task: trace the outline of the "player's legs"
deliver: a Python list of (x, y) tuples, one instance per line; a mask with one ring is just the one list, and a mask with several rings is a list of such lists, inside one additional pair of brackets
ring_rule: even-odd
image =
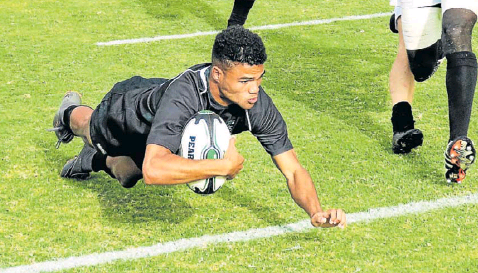
[(89, 124), (93, 110), (90, 107), (81, 105), (81, 97), (79, 93), (72, 91), (68, 91), (64, 97), (57, 112), (56, 112), (53, 123), (55, 132), (58, 139), (57, 147), (58, 149), (60, 143), (69, 143), (75, 136), (79, 136), (84, 140), (85, 144), (79, 155), (68, 161), (63, 168), (60, 175), (67, 178), (86, 179), (92, 170), (92, 163), (94, 156), (95, 158), (96, 151), (91, 145), (91, 138), (89, 132)]
[[(80, 107), (75, 108), (71, 113), (70, 118), (70, 126), (73, 133), (78, 136), (88, 141), (83, 148), (79, 155), (67, 162), (62, 171), (62, 177), (81, 179), (89, 177), (82, 175), (86, 173), (104, 171), (112, 177), (117, 179), (124, 188), (132, 188), (143, 176), (142, 172), (130, 156), (106, 156), (99, 152), (91, 146), (90, 125), (90, 121), (93, 110), (87, 107)], [(70, 170), (67, 173), (64, 169)]]
[(68, 92), (65, 96), (60, 106), (60, 109), (55, 116), (54, 123), (56, 128), (61, 127), (62, 132), (68, 132), (68, 137), (63, 137), (66, 133), (60, 134), (56, 131), (59, 141), (66, 143), (70, 142), (74, 136), (80, 137), (84, 140), (85, 144), (79, 154), (65, 164), (60, 174), (63, 178), (73, 178), (82, 180), (88, 178), (91, 172), (105, 171), (112, 177), (117, 179), (123, 187), (129, 188), (135, 185), (138, 180), (142, 178), (142, 173), (133, 160), (127, 156), (110, 157), (103, 154), (95, 149), (92, 144), (90, 132), (90, 122), (94, 111), (90, 107), (81, 105), (81, 100), (79, 94), (75, 92)]
[[(391, 69), (389, 79), (389, 88), (393, 106), (391, 122), (392, 120), (393, 131), (392, 148), (395, 153), (408, 153), (414, 148), (422, 144), (423, 140), (423, 135), (420, 130), (414, 128), (414, 122), (411, 105), (413, 100), (414, 88), (415, 87), (414, 78), (409, 66), (408, 58), (403, 37), (402, 27), (400, 13), (396, 12), (395, 16), (399, 15), (396, 21), (396, 29), (399, 34), (399, 42), (397, 55)], [(396, 18), (392, 17), (392, 21)], [(395, 24), (395, 22), (391, 22), (391, 24)]]
[(145, 125), (133, 114), (137, 108), (138, 97), (145, 94), (143, 90), (149, 90), (149, 87), (164, 84), (168, 79), (158, 78), (147, 79), (136, 76), (129, 79), (116, 83), (113, 87), (105, 96), (95, 110), (81, 104), (80, 95), (76, 92), (67, 92), (54, 119), (54, 130), (60, 143), (68, 143), (76, 136), (83, 138), (85, 144), (79, 155), (69, 161), (64, 166), (60, 176), (68, 178), (86, 179), (91, 172), (104, 171), (114, 178), (118, 179), (121, 185), (125, 187), (133, 187), (142, 176), (141, 171), (146, 143), (145, 137)]
[[(401, 6), (397, 6), (394, 13), (398, 20), (396, 26), (399, 33), (399, 50), (390, 74), (390, 93), (394, 104), (392, 114), (392, 121), (394, 133), (393, 140), (393, 151), (396, 153), (407, 153), (423, 143), (423, 134), (419, 129), (415, 129), (411, 105), (413, 99), (414, 87), (414, 80), (419, 81), (423, 81), (429, 78), (435, 71), (439, 64), (442, 57), (441, 43), (440, 39), (441, 35), (441, 10), (439, 6), (427, 7), (415, 7), (412, 2), (408, 0), (407, 5)], [(393, 22), (391, 22), (391, 27), (393, 32)]]
[(460, 136), (466, 136), (468, 131), (477, 76), (477, 61), (475, 55), (472, 51), (471, 43), (472, 31), (477, 18), (476, 14), (469, 10), (463, 9), (449, 9), (444, 12), (443, 19), (443, 47), (447, 60), (447, 71), (446, 82), (449, 106), (450, 134), (450, 140)]
[(98, 172), (102, 170), (109, 174), (113, 178), (117, 179), (124, 188), (132, 188), (142, 177), (142, 172), (131, 158), (127, 156), (112, 157), (103, 155), (91, 146), (85, 144), (85, 145), (79, 154), (65, 164), (60, 174), (63, 178), (72, 178), (82, 180), (87, 179), (90, 175), (91, 172)]
[[(477, 61), (471, 45), (472, 31), (477, 19), (476, 13), (469, 9), (461, 8), (451, 8), (445, 10), (443, 16), (443, 31), (442, 33), (443, 47), (447, 60), (447, 68), (446, 83), (448, 98), (450, 132), (449, 143), (445, 151), (445, 156), (446, 178), (448, 182), (455, 182), (460, 183), (465, 177), (466, 171), (475, 160), (475, 150), (472, 142), (467, 136), (470, 120), (473, 100), (477, 78)], [(456, 4), (461, 1), (453, 3)]]
[(245, 22), (247, 18), (249, 11), (252, 7), (254, 3), (255, 0), (235, 0), (234, 3), (233, 9), (231, 13), (230, 17), (228, 20), (228, 27), (234, 25), (244, 25)]

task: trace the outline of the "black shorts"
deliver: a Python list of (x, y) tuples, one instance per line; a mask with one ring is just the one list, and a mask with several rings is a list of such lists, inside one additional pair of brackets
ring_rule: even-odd
[(141, 103), (145, 100), (150, 93), (160, 87), (168, 79), (155, 78), (147, 79), (137, 76), (121, 82), (117, 83), (105, 96), (101, 102), (93, 112), (90, 121), (90, 133), (92, 142), (96, 149), (106, 155), (111, 156), (128, 156), (132, 158), (138, 167), (141, 169), (145, 153), (146, 145), (146, 141), (151, 127), (151, 123), (143, 118)]

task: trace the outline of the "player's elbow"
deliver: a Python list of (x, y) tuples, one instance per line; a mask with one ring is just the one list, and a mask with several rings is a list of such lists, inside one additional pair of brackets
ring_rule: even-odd
[(301, 181), (300, 177), (301, 178), (304, 175), (308, 174), (307, 170), (301, 166), (298, 166), (297, 168), (284, 172), (284, 175), (290, 187), (294, 187), (296, 183)]
[(154, 185), (157, 184), (153, 182), (155, 181), (153, 178), (150, 174), (146, 174), (143, 170), (143, 179), (145, 184), (148, 185)]
[(142, 170), (143, 174), (143, 179), (145, 184), (150, 185), (154, 185), (156, 180), (155, 177), (152, 172), (150, 168), (143, 166)]
[(144, 164), (142, 170), (144, 183), (148, 185), (163, 185), (170, 184), (172, 183), (168, 183), (169, 179), (170, 178), (166, 177), (162, 171), (154, 168), (152, 168), (146, 164)]
[(283, 174), (287, 180), (295, 180), (298, 175), (303, 172), (306, 171), (300, 164), (297, 164), (297, 165), (292, 168), (291, 168), (284, 170), (283, 169)]
[(292, 184), (291, 183), (293, 184), (295, 181), (295, 179), (294, 172), (284, 172), (283, 174), (286, 179), (286, 182), (287, 180), (288, 184)]

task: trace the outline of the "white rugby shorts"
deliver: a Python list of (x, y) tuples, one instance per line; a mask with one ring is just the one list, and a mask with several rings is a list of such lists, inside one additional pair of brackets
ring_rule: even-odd
[[(441, 38), (442, 30), (442, 15), (446, 10), (454, 8), (461, 8), (470, 10), (477, 14), (478, 14), (478, 0), (391, 0), (390, 4), (395, 6), (395, 25), (397, 20), (401, 15), (402, 21), (402, 28), (405, 45), (408, 50), (414, 50), (426, 48), (435, 43)], [(434, 7), (432, 6), (441, 4), (441, 8)]]

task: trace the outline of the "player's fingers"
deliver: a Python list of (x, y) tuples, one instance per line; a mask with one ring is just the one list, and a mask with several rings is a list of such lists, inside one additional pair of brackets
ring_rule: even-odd
[(336, 212), (336, 219), (334, 223), (335, 224), (340, 226), (340, 225), (344, 219), (345, 214), (342, 209), (337, 209)]
[(342, 221), (344, 213), (342, 209), (336, 209), (336, 218), (334, 222), (337, 225), (339, 225)]
[(330, 211), (326, 211), (326, 212), (319, 213), (319, 223), (323, 225), (327, 223), (329, 221), (330, 217)]
[(235, 178), (238, 173), (239, 172), (235, 172), (235, 173), (229, 175), (228, 174), (226, 178), (228, 179), (226, 180), (231, 180)]
[(338, 227), (343, 228), (345, 228), (347, 224), (346, 215), (346, 213), (342, 210), (340, 210), (341, 214), (340, 218), (340, 222), (338, 226)]
[(241, 163), (235, 170), (233, 173), (226, 176), (227, 179), (230, 180), (236, 177), (243, 168), (243, 164)]
[(337, 220), (337, 210), (335, 209), (331, 209), (329, 210), (330, 214), (329, 223), (335, 225)]
[(311, 224), (315, 227), (322, 227), (322, 226), (325, 222), (323, 220), (327, 221), (326, 220), (326, 218), (323, 217), (322, 213), (315, 213), (311, 218)]
[(243, 164), (241, 163), (236, 170), (234, 174), (235, 175), (237, 175), (243, 168)]

